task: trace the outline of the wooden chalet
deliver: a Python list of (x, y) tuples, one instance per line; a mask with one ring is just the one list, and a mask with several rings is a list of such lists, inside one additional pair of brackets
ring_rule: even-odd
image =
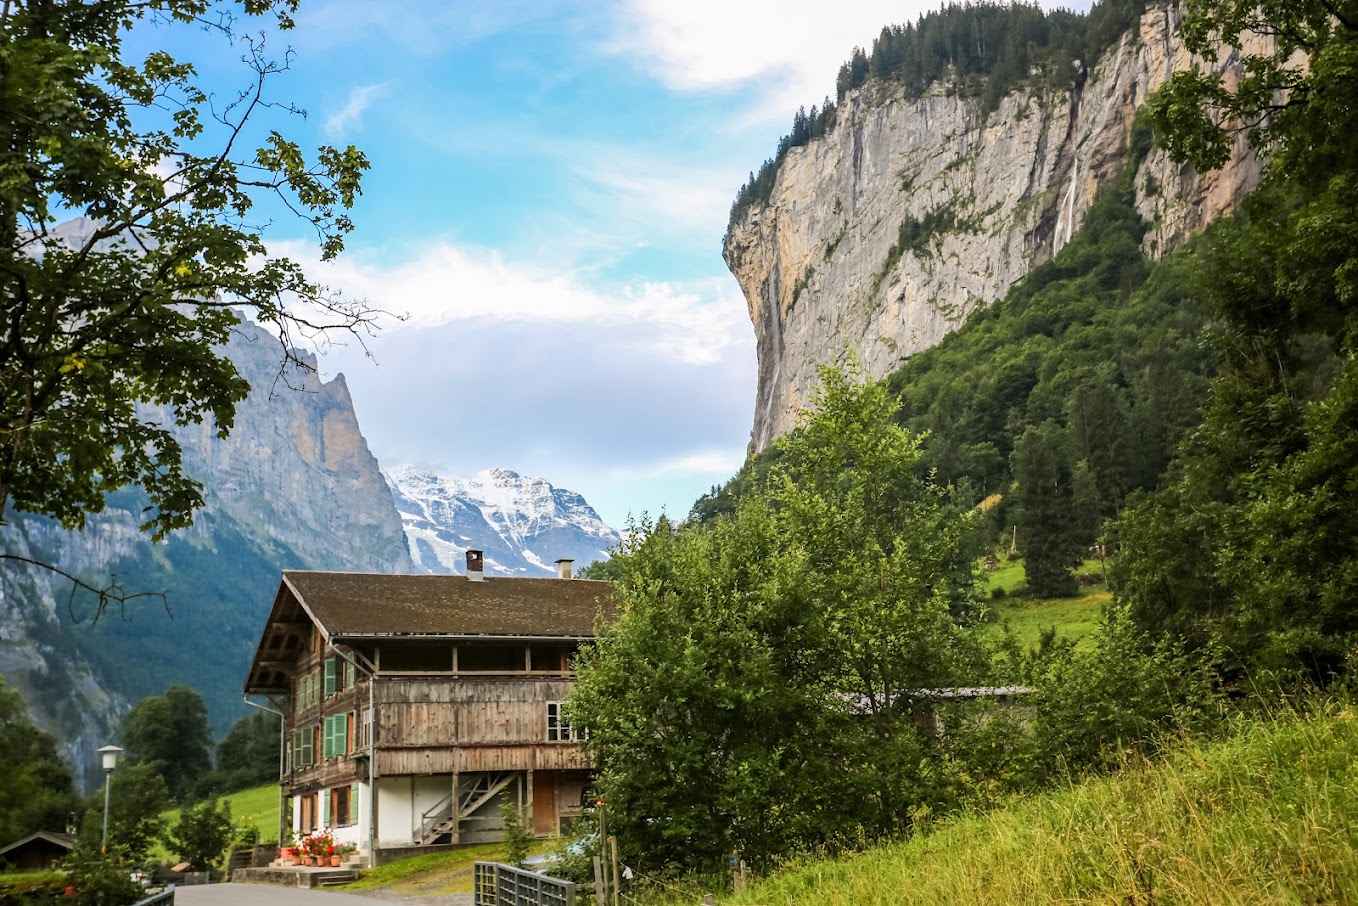
[(357, 845), (362, 852), (492, 841), (502, 838), (501, 803), (513, 802), (530, 814), (537, 835), (554, 834), (580, 813), (592, 767), (561, 705), (572, 682), (572, 655), (594, 639), (596, 622), (612, 613), (608, 583), (570, 578), (570, 561), (558, 562), (559, 578), (483, 578), (481, 552), (468, 551), (468, 576), (394, 575), (285, 571), (245, 683), (245, 694), (266, 696), (283, 717), (281, 783), (292, 828), (299, 833), (331, 826), (337, 841)]

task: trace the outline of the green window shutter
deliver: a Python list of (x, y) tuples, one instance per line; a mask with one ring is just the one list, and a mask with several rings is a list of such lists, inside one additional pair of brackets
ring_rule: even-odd
[(331, 718), (327, 716), (323, 720), (322, 736), (323, 758), (328, 758), (332, 757), (332, 737), (331, 732), (332, 722)]
[(329, 696), (334, 695), (336, 691), (336, 659), (331, 658), (324, 660), (324, 695)]
[(331, 798), (327, 791), (322, 791), (320, 796), (321, 802), (321, 823), (323, 827), (329, 827), (331, 823), (331, 816), (330, 812)]
[(301, 743), (300, 747), (301, 755), (301, 764), (308, 766), (314, 763), (314, 752), (313, 735), (310, 727), (307, 727), (300, 731), (301, 739)]
[(345, 686), (347, 688), (353, 688), (355, 684), (355, 665), (351, 662), (345, 662), (346, 677)]

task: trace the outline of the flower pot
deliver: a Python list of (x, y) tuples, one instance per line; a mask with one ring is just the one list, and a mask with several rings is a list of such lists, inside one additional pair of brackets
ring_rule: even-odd
[(332, 855), (329, 859), (329, 863), (331, 867), (340, 867), (342, 861), (340, 855)]
[(317, 857), (308, 855), (306, 858), (306, 865), (315, 867), (317, 864)]

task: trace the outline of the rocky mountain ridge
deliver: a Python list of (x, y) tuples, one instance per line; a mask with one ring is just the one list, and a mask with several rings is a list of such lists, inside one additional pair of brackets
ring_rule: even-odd
[[(209, 423), (174, 430), (184, 449), (185, 471), (203, 482), (205, 503), (193, 526), (156, 545), (137, 530), (140, 495), (125, 491), (113, 495), (105, 512), (91, 516), (84, 532), (68, 532), (49, 520), (18, 515), (3, 530), (3, 549), (56, 565), (101, 587), (114, 575), (127, 590), (166, 592), (166, 604), (156, 597), (142, 598), (93, 622), (93, 599), (45, 569), (8, 564), (0, 572), (0, 675), (21, 690), (35, 720), (58, 737), (65, 758), (84, 766), (96, 748), (117, 738), (117, 720), (130, 703), (180, 681), (201, 692), (219, 732), (245, 711), (240, 699), (241, 683), (283, 568), (299, 568), (415, 572), (391, 493), (360, 430), (343, 376), (324, 382), (303, 369), (280, 374), (282, 351), (276, 338), (248, 322), (239, 327), (226, 351), (253, 389), (240, 405), (230, 438), (218, 439)], [(169, 421), (168, 413), (147, 409), (146, 416)]]
[(487, 469), (468, 479), (448, 477), (405, 464), (384, 471), (403, 522), (412, 557), (420, 570), (442, 574), (465, 573), (465, 553), (468, 548), (484, 550), (487, 575), (518, 576), (554, 576), (556, 559), (573, 559), (577, 568), (607, 557), (607, 550), (619, 541), (619, 534), (606, 524), (580, 494), (555, 487), (542, 478), (526, 477), (505, 469)]
[[(786, 154), (768, 203), (753, 205), (732, 223), (724, 242), (724, 258), (743, 290), (757, 338), (759, 373), (751, 452), (758, 452), (791, 427), (815, 383), (819, 364), (841, 364), (851, 348), (869, 377), (884, 377), (913, 353), (928, 348), (1062, 247), (1079, 226), (1097, 191), (1118, 177), (1129, 159), (1135, 167), (1136, 207), (1151, 225), (1143, 249), (1151, 257), (1162, 257), (1211, 220), (1231, 210), (1261, 176), (1262, 165), (1241, 137), (1226, 168), (1206, 175), (1172, 163), (1162, 151), (1132, 145), (1135, 114), (1150, 93), (1191, 60), (1178, 36), (1179, 11), (1172, 3), (1150, 5), (1133, 30), (1104, 53), (1087, 77), (1070, 91), (1015, 90), (986, 116), (979, 98), (963, 96), (940, 84), (916, 100), (894, 86), (873, 81), (843, 98), (833, 130)], [(1211, 68), (1238, 78), (1240, 53), (1226, 52)], [(906, 234), (913, 236), (910, 248), (899, 247)]]

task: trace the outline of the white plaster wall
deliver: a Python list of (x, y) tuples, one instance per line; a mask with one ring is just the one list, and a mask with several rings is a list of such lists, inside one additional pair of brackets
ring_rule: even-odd
[(377, 840), (379, 846), (394, 846), (410, 843), (411, 829), (415, 820), (413, 810), (413, 777), (407, 776), (378, 778), (377, 785), (378, 819)]

